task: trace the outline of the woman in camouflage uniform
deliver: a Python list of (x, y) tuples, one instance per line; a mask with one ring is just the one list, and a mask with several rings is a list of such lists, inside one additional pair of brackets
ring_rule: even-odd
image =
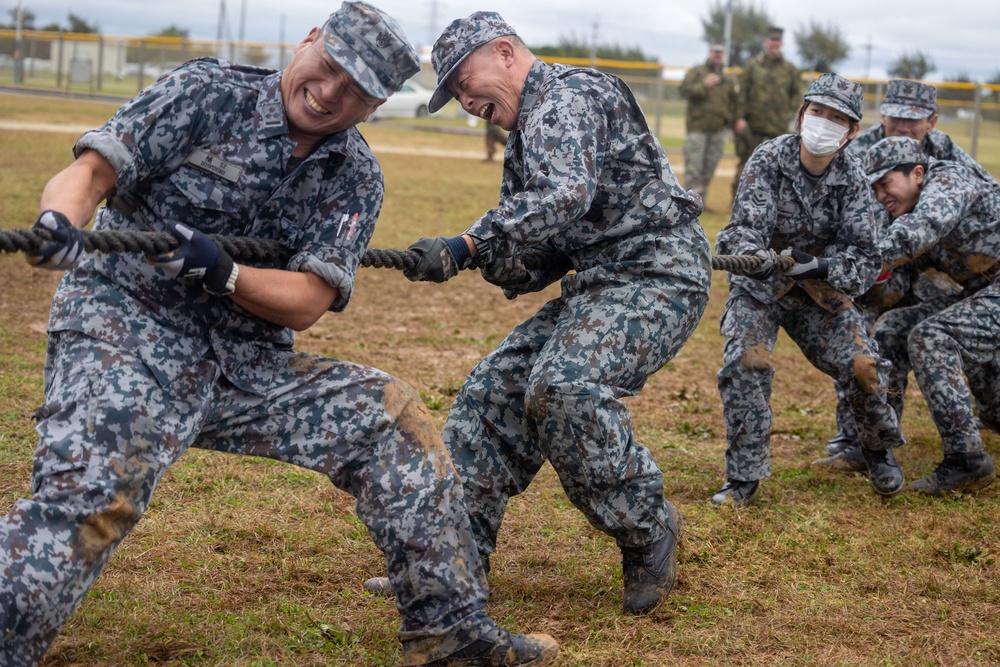
[[(872, 211), (874, 204), (861, 164), (843, 149), (858, 132), (863, 106), (862, 87), (835, 74), (823, 74), (808, 90), (798, 114), (798, 134), (788, 134), (761, 144), (749, 160), (740, 183), (730, 224), (719, 233), (716, 251), (720, 254), (750, 254), (762, 258), (762, 266), (749, 277), (730, 275), (730, 296), (720, 322), (724, 339), (724, 365), (717, 376), (728, 436), (726, 483), (712, 498), (713, 503), (744, 506), (754, 498), (760, 480), (770, 475), (769, 440), (772, 417), (770, 401), (774, 370), (768, 360), (781, 326), (814, 365), (843, 384), (859, 424), (871, 484), (879, 494), (890, 496), (903, 487), (903, 475), (890, 450), (903, 442), (895, 415), (886, 403), (883, 387), (886, 362), (879, 358), (851, 298), (863, 293), (877, 278), (881, 265)], [(796, 264), (782, 274), (776, 274), (776, 249), (796, 259)]]

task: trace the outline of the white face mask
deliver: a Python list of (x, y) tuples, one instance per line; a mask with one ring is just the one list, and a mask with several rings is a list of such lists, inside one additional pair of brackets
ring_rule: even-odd
[(806, 115), (803, 120), (800, 136), (803, 144), (807, 152), (816, 157), (824, 157), (835, 153), (842, 145), (849, 128), (845, 128), (841, 125), (832, 121), (818, 116)]

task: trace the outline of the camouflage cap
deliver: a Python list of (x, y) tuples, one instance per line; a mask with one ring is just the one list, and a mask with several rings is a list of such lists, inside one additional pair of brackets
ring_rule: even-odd
[(439, 110), (453, 97), (448, 87), (448, 80), (458, 66), (478, 47), (496, 38), (516, 34), (514, 30), (498, 13), (478, 11), (463, 19), (457, 19), (450, 23), (435, 43), (432, 52), (432, 65), (438, 77), (438, 82), (428, 107), (430, 112), (434, 113)]
[(776, 26), (769, 26), (766, 31), (765, 36), (768, 39), (772, 39), (781, 40), (783, 37), (783, 28)]
[(927, 158), (918, 141), (912, 138), (903, 136), (893, 136), (881, 140), (872, 146), (866, 153), (864, 157), (865, 168), (870, 183), (874, 184), (880, 180), (893, 169), (899, 166), (909, 164), (927, 164)]
[(885, 97), (880, 107), (880, 113), (885, 116), (893, 118), (914, 119), (925, 119), (936, 113), (936, 87), (917, 81), (895, 79), (888, 82)]
[(401, 88), (404, 82), (420, 70), (417, 54), (396, 21), (380, 10), (364, 2), (344, 2), (339, 10), (331, 15), (322, 30), (321, 38), (328, 53), (359, 85), (365, 92), (379, 99), (386, 99)]
[(862, 86), (834, 73), (824, 73), (814, 81), (804, 95), (804, 100), (818, 103), (832, 108), (846, 114), (855, 121), (862, 120), (864, 98)]

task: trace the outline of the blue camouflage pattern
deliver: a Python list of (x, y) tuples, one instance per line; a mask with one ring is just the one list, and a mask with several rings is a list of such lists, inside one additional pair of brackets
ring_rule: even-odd
[(929, 159), (919, 200), (913, 210), (894, 219), (880, 245), (886, 268), (895, 268), (924, 255), (962, 289), (958, 298), (934, 300), (897, 313), (883, 315), (876, 324), (875, 336), (892, 354), (899, 367), (892, 381), (898, 388), (905, 388), (905, 370), (911, 367), (936, 424), (944, 453), (982, 451), (982, 440), (974, 420), (972, 397), (976, 398), (980, 418), (988, 424), (1000, 424), (1000, 341), (995, 330), (1000, 319), (1000, 290), (995, 279), (1000, 272), (1000, 188), (979, 178), (974, 170), (960, 163)]
[(449, 88), (449, 79), (459, 65), (478, 47), (500, 37), (517, 35), (515, 31), (502, 17), (499, 13), (490, 11), (477, 11), (467, 17), (453, 20), (445, 29), (436, 41), (432, 49), (431, 58), (432, 66), (438, 77), (436, 86), (428, 106), (430, 113), (436, 112), (452, 99), (453, 95)]
[[(926, 156), (942, 160), (962, 163), (973, 170), (980, 179), (993, 183), (997, 182), (993, 175), (989, 172), (957, 144), (945, 133), (936, 129), (931, 129), (921, 143), (921, 149)], [(857, 135), (847, 147), (849, 153), (862, 159), (869, 150), (877, 143), (887, 137), (883, 123), (878, 123)]]
[(893, 79), (888, 82), (885, 96), (879, 110), (882, 115), (895, 118), (914, 119), (925, 119), (936, 113), (937, 89), (933, 86), (922, 82), (902, 79)]
[(537, 290), (561, 277), (561, 294), (513, 330), (470, 374), (453, 405), (442, 434), (464, 484), (476, 541), (482, 554), (492, 553), (508, 499), (524, 490), (547, 459), (552, 463), (570, 500), (596, 528), (613, 537), (620, 547), (644, 547), (673, 531), (661, 473), (649, 451), (635, 441), (629, 410), (621, 398), (639, 393), (648, 377), (668, 363), (694, 331), (707, 303), (711, 276), (709, 243), (697, 220), (701, 198), (681, 188), (629, 89), (617, 79), (595, 71), (534, 62), (524, 84), (517, 123), (508, 140), (499, 203), (469, 228), (468, 234), (497, 241), (514, 253), (531, 249), (565, 254), (576, 272), (550, 271), (531, 285)]
[(801, 141), (797, 135), (786, 135), (762, 144), (751, 158), (741, 180), (730, 223), (716, 237), (717, 254), (745, 254), (768, 247), (776, 252), (792, 247), (829, 260), (827, 281), (810, 280), (797, 282), (778, 273), (765, 281), (729, 274), (730, 294), (719, 325), (724, 340), (723, 365), (717, 376), (727, 430), (726, 475), (730, 480), (751, 481), (765, 478), (771, 473), (769, 447), (772, 416), (770, 402), (774, 370), (769, 360), (780, 327), (784, 329), (815, 367), (838, 381), (856, 417), (860, 440), (868, 449), (884, 449), (901, 445), (903, 441), (895, 415), (885, 400), (887, 361), (880, 357), (868, 333), (868, 325), (852, 299), (866, 291), (881, 271), (871, 191), (859, 161), (840, 151), (811, 191), (805, 186), (799, 159)]
[[(357, 499), (356, 511), (385, 557), (401, 618), (404, 664), (421, 664), (447, 655), (492, 632), (496, 625), (483, 612), (487, 593), (458, 478), (431, 417), (414, 389), (375, 369), (293, 351), (293, 332), (253, 316), (227, 299), (211, 296), (198, 285), (169, 279), (140, 255), (89, 255), (63, 277), (53, 300), (45, 375), (45, 402), (36, 415), (39, 435), (29, 499), (19, 501), (0, 523), (0, 665), (15, 667), (36, 665), (117, 547), (141, 517), (165, 469), (190, 446), (267, 457), (321, 472)], [(106, 125), (79, 138), (74, 151), (93, 149), (104, 155), (117, 171), (116, 192), (97, 216), (96, 229), (164, 230), (177, 221), (204, 232), (276, 239), (293, 253), (284, 269), (313, 272), (341, 291), (331, 310), (343, 310), (351, 297), (355, 271), (371, 237), (383, 194), (382, 173), (356, 128), (330, 136), (304, 160), (289, 167), (292, 149), (279, 87), (280, 73), (205, 59), (182, 65), (123, 106)], [(188, 160), (202, 150), (219, 169), (208, 172)]]
[(376, 98), (385, 99), (401, 89), (406, 80), (420, 71), (419, 58), (400, 27), (394, 19), (372, 5), (362, 2), (344, 2), (340, 10), (332, 14), (322, 29), (321, 38), (328, 53), (366, 93)]

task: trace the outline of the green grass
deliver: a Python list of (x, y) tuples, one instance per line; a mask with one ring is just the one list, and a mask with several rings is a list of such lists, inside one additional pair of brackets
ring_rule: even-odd
[[(717, 323), (727, 294), (723, 278), (716, 275), (707, 315), (681, 353), (630, 400), (638, 441), (650, 449), (664, 473), (666, 495), (685, 516), (685, 534), (677, 588), (663, 607), (647, 618), (622, 616), (620, 554), (611, 540), (591, 527), (567, 500), (550, 466), (510, 505), (493, 562), (489, 613), (512, 630), (549, 632), (561, 642), (562, 665), (597, 667), (687, 665), (1000, 665), (996, 618), (1000, 618), (1000, 486), (969, 497), (933, 499), (906, 493), (885, 502), (874, 495), (864, 477), (810, 468), (834, 430), (832, 386), (783, 335), (775, 350), (773, 476), (763, 482), (758, 503), (743, 511), (714, 507), (707, 500), (724, 479), (725, 432), (715, 379), (722, 355)], [(264, 460), (191, 450), (165, 475), (144, 518), (123, 544), (46, 657), (46, 667), (75, 665), (320, 666), (368, 667), (399, 664), (398, 617), (393, 602), (362, 593), (361, 581), (381, 573), (385, 565), (353, 511), (353, 500), (315, 473)], [(509, 302), (472, 272), (443, 285), (410, 283), (396, 271), (362, 269), (352, 305), (342, 314), (330, 314), (298, 338), (298, 348), (382, 368), (416, 386), (440, 425), (464, 376), (501, 337), (555, 293), (555, 288)], [(402, 249), (419, 236), (459, 233), (497, 200), (501, 165), (480, 163), (482, 136), (410, 131), (404, 123), (376, 123), (362, 127), (385, 169), (387, 197), (373, 245)], [(46, 316), (58, 276), (30, 269), (19, 256), (0, 257), (0, 510), (27, 494), (35, 438), (31, 414), (41, 401)], [(38, 196), (49, 176), (70, 161), (74, 133), (0, 131), (0, 227), (28, 227), (36, 217)], [(115, 110), (111, 105), (0, 95), (0, 119), (96, 125)], [(918, 391), (911, 385), (903, 427), (909, 443), (898, 455), (910, 479), (929, 473), (940, 458), (939, 439)], [(473, 157), (425, 157), (389, 150), (401, 146), (470, 153)], [(726, 210), (729, 180), (719, 177), (708, 194), (710, 207)], [(702, 222), (713, 239), (727, 219), (721, 214), (706, 214)], [(992, 432), (984, 437), (988, 451), (1000, 458), (1000, 439)], [(1000, 142), (980, 137), (996, 164)]]

